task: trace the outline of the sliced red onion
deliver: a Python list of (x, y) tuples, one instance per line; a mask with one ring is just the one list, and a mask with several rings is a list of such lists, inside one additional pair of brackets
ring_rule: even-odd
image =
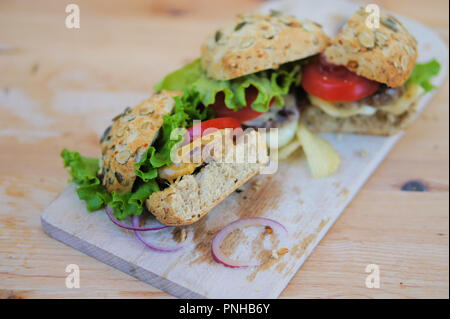
[(252, 218), (246, 218), (237, 220), (229, 224), (218, 233), (215, 237), (212, 242), (211, 252), (213, 257), (215, 261), (224, 265), (231, 268), (235, 268), (254, 267), (262, 265), (264, 263), (257, 261), (239, 261), (231, 258), (227, 256), (223, 253), (221, 249), (221, 245), (225, 238), (232, 232), (237, 229), (246, 227), (251, 226), (268, 226), (272, 228), (279, 236), (284, 236), (288, 233), (285, 227), (279, 223), (271, 219), (259, 217), (254, 217)]
[(136, 227), (127, 225), (122, 223), (114, 217), (112, 212), (109, 206), (106, 206), (106, 210), (105, 208), (106, 213), (113, 223), (120, 227), (128, 230), (143, 231), (149, 231), (158, 230), (169, 227), (170, 226), (165, 225), (161, 225), (149, 227)]
[[(148, 247), (154, 250), (156, 250), (162, 252), (174, 252), (179, 250), (183, 248), (184, 247), (183, 245), (175, 246), (168, 248), (164, 247), (156, 246), (148, 242), (144, 239), (140, 233), (140, 232), (135, 230), (135, 233), (139, 240), (143, 243)], [(139, 216), (135, 216), (137, 215), (133, 216), (132, 221), (133, 226), (138, 226), (139, 224)]]

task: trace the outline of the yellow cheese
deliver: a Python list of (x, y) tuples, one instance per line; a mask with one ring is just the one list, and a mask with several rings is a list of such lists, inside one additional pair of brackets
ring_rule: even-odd
[(376, 108), (371, 106), (367, 105), (356, 106), (351, 108), (341, 108), (335, 105), (334, 103), (323, 100), (313, 95), (309, 95), (309, 98), (312, 104), (313, 105), (318, 107), (324, 112), (329, 115), (333, 117), (340, 118), (344, 118), (349, 117), (360, 114), (365, 115), (372, 115), (376, 113)]
[[(222, 129), (201, 137), (188, 144), (177, 149), (174, 155), (173, 162), (169, 165), (164, 166), (158, 169), (158, 176), (163, 179), (167, 180), (171, 183), (185, 175), (191, 174), (206, 161), (212, 160), (219, 160), (223, 155), (225, 150), (233, 145), (233, 140), (232, 129)], [(208, 145), (208, 153), (203, 155), (204, 147)]]
[(395, 115), (399, 115), (405, 112), (423, 93), (423, 89), (419, 86), (415, 84), (408, 84), (405, 93), (395, 102), (384, 106), (376, 107), (368, 105), (362, 105), (349, 108), (339, 108), (334, 103), (326, 101), (314, 96), (309, 95), (310, 100), (312, 105), (320, 108), (324, 112), (332, 117), (341, 118), (350, 117), (356, 115), (365, 115), (369, 116), (375, 114), (378, 109)]
[(188, 175), (193, 173), (197, 167), (198, 167), (203, 164), (201, 163), (173, 163), (171, 164), (158, 169), (158, 175), (159, 177), (168, 181), (171, 183), (185, 175)]
[(379, 109), (391, 113), (395, 115), (399, 115), (403, 113), (408, 110), (411, 105), (422, 95), (424, 91), (419, 85), (415, 84), (409, 84), (406, 89), (406, 92), (394, 103), (389, 105), (383, 106)]

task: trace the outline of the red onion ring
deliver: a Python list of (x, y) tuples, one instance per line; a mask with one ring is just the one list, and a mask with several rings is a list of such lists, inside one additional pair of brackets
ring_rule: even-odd
[(272, 228), (279, 236), (285, 236), (287, 232), (286, 228), (281, 224), (271, 219), (259, 217), (249, 218), (239, 219), (227, 225), (227, 226), (217, 233), (212, 242), (211, 251), (213, 258), (216, 262), (220, 263), (227, 267), (234, 268), (255, 267), (260, 266), (264, 263), (256, 261), (239, 261), (231, 258), (225, 255), (221, 250), (221, 245), (225, 238), (232, 232), (237, 229), (246, 227), (251, 226), (268, 226)]
[(112, 212), (109, 206), (106, 206), (106, 210), (105, 208), (106, 213), (110, 219), (113, 223), (120, 227), (128, 230), (141, 231), (149, 231), (158, 230), (169, 227), (170, 226), (165, 225), (162, 225), (150, 227), (136, 227), (127, 225), (122, 223), (114, 217)]
[[(179, 250), (183, 248), (184, 246), (182, 245), (176, 246), (169, 248), (164, 247), (156, 246), (148, 242), (144, 239), (140, 233), (141, 232), (134, 230), (136, 231), (134, 231), (138, 239), (148, 247), (154, 250), (162, 252), (174, 252)], [(132, 223), (135, 227), (139, 225), (139, 216), (135, 215), (132, 219)]]

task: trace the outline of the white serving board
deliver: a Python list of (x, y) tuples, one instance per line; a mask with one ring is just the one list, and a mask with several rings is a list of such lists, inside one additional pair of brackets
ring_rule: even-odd
[[(233, 194), (215, 208), (201, 221), (186, 228), (190, 235), (183, 250), (175, 253), (163, 253), (152, 251), (139, 242), (133, 233), (114, 226), (103, 211), (88, 213), (83, 202), (77, 199), (74, 186), (70, 186), (54, 201), (41, 214), (42, 227), (47, 234), (83, 252), (177, 297), (189, 298), (274, 298), (278, 296), (358, 191), (403, 134), (388, 138), (384, 137), (325, 134), (326, 138), (333, 144), (342, 156), (342, 165), (338, 173), (328, 178), (315, 180), (311, 176), (304, 158), (298, 155), (280, 164), (276, 175), (258, 176), (241, 188), (243, 192)], [(283, 246), (291, 250), (279, 259), (271, 259), (263, 266), (251, 269), (230, 269), (214, 262), (210, 252), (211, 240), (216, 232), (230, 222), (241, 217), (260, 216), (275, 219), (287, 227), (289, 235)], [(261, 10), (276, 9), (321, 23), (330, 36), (335, 34), (351, 14), (358, 9), (358, 4), (329, 0), (286, 1), (270, 3)], [(437, 58), (442, 66), (441, 74), (433, 80), (436, 85), (441, 85), (446, 76), (448, 59), (448, 48), (433, 31), (417, 23), (400, 17), (419, 42), (419, 62)], [(261, 229), (252, 228), (236, 234), (229, 239), (230, 247), (226, 250), (235, 257), (245, 258), (255, 252), (270, 251), (274, 237), (266, 234), (263, 247), (251, 243), (254, 236), (261, 236)], [(166, 229), (146, 235), (149, 240), (164, 242), (171, 238), (171, 231)], [(419, 109), (423, 109), (432, 97), (432, 92), (421, 99)]]

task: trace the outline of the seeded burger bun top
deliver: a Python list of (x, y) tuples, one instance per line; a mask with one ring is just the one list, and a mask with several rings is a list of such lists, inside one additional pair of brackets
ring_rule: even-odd
[(269, 15), (261, 14), (239, 15), (234, 21), (230, 22), (209, 37), (202, 46), (202, 66), (209, 77), (218, 80), (227, 80), (264, 70), (276, 68), (281, 64), (305, 58), (317, 54), (325, 49), (329, 43), (329, 39), (318, 24), (310, 21), (297, 19), (291, 16), (284, 15), (278, 12), (273, 12)]
[(115, 191), (119, 193), (123, 193), (130, 192), (136, 177), (135, 172), (136, 168), (134, 164), (140, 161), (146, 151), (156, 138), (159, 130), (163, 123), (163, 116), (171, 112), (175, 104), (173, 97), (182, 93), (163, 91), (154, 95), (147, 100), (132, 108), (127, 107), (124, 112), (114, 118), (111, 126), (107, 128), (101, 140), (101, 150), (102, 154), (100, 162), (101, 175), (103, 176), (103, 184), (109, 192)]
[(328, 61), (334, 64), (343, 65), (360, 76), (385, 84), (391, 87), (397, 87), (403, 85), (410, 75), (415, 65), (418, 53), (416, 40), (401, 23), (396, 18), (384, 13), (380, 13), (380, 23), (379, 28), (372, 29), (365, 23), (368, 17), (368, 13), (361, 9), (352, 16), (339, 34), (332, 40), (332, 44), (325, 50), (325, 55)]

